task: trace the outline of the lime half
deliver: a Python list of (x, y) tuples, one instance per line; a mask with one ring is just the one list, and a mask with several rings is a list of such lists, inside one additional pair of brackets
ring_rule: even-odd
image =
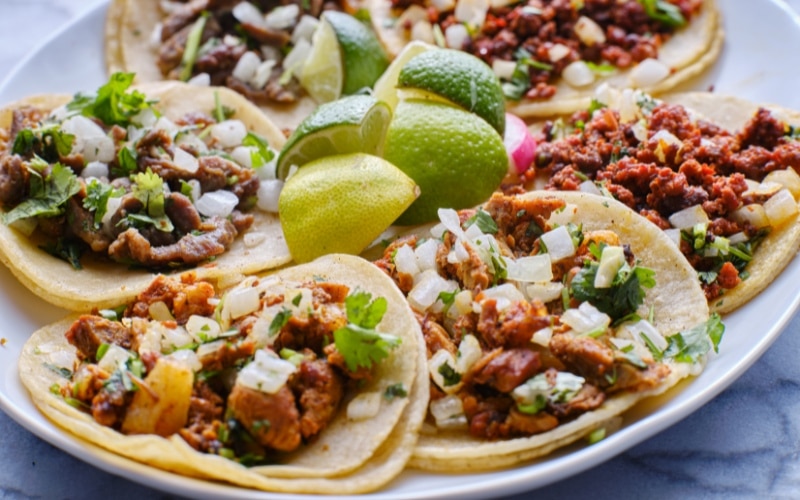
[(391, 111), (387, 105), (371, 96), (363, 95), (354, 95), (321, 105), (298, 126), (281, 151), (277, 163), (277, 177), (284, 180), (293, 165), (299, 167), (318, 158), (340, 154), (360, 152), (382, 156), (384, 139), (391, 117)]

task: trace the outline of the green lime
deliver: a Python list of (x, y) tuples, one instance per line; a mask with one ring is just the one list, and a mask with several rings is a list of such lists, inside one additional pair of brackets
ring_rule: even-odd
[(307, 164), (286, 181), (279, 198), (279, 213), (284, 235), (293, 258), (298, 263), (310, 261), (322, 255), (333, 253), (358, 254), (377, 238), (417, 197), (419, 190), (414, 181), (392, 164), (378, 157), (361, 153), (323, 157)]
[(347, 153), (362, 152), (381, 156), (383, 147), (384, 137), (391, 118), (391, 111), (387, 105), (368, 95), (357, 95), (346, 97), (321, 105), (297, 127), (281, 150), (277, 163), (277, 175), (281, 180), (286, 178), (292, 165), (300, 166), (321, 157)]
[(405, 172), (419, 185), (421, 192), (419, 197), (397, 221), (400, 224), (416, 224), (436, 220), (439, 207), (459, 209), (474, 206), (486, 200), (499, 185), (508, 170), (508, 159), (502, 138), (488, 123), (476, 115), (453, 106), (430, 101), (404, 100), (399, 102), (387, 132), (384, 148), (384, 158)]
[(346, 13), (334, 11), (325, 11), (322, 16), (320, 24), (312, 39), (312, 48), (303, 68), (300, 83), (314, 99), (321, 103), (333, 101), (342, 95), (354, 94), (364, 88), (371, 88), (390, 63), (385, 51), (372, 30), (363, 23)]
[(437, 49), (437, 47), (421, 41), (416, 40), (408, 43), (392, 62), (375, 84), (373, 95), (378, 99), (385, 102), (393, 109), (396, 107), (398, 101), (397, 88), (397, 82), (399, 74), (403, 67), (410, 59), (419, 54), (428, 50)]
[(470, 54), (458, 50), (448, 49), (440, 49), (421, 52), (408, 60), (399, 72), (397, 83), (397, 89), (401, 92), (407, 89), (422, 90), (448, 100), (466, 110), (474, 113), (484, 119), (502, 136), (505, 128), (505, 104), (501, 86), (497, 77), (493, 71), (485, 62)]

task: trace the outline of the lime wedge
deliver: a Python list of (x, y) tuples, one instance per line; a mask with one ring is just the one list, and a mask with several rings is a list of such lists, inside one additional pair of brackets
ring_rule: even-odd
[(281, 151), (277, 163), (277, 177), (284, 180), (293, 165), (299, 167), (318, 158), (340, 154), (360, 152), (382, 156), (384, 139), (391, 117), (391, 111), (387, 105), (371, 96), (363, 95), (354, 95), (321, 105), (297, 127)]

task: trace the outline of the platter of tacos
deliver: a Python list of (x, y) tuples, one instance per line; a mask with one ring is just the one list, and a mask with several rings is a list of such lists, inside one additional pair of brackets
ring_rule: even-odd
[[(728, 311), (711, 299), (668, 235), (625, 206), (591, 193), (498, 195), (479, 210), (445, 213), (436, 233), (415, 233), (417, 239), (444, 236), (451, 273), (438, 279), (454, 281), (435, 294), (418, 332), (421, 303), (415, 305), (407, 279), (396, 270), (401, 239), (378, 267), (356, 257), (331, 257), (315, 264), (272, 271), (244, 270), (205, 276), (223, 257), (175, 270), (152, 286), (153, 272), (123, 300), (84, 299), (82, 307), (53, 297), (60, 289), (51, 285), (31, 287), (14, 267), (26, 257), (16, 256), (0, 269), (0, 312), (8, 324), (0, 335), (0, 408), (27, 429), (60, 449), (104, 470), (172, 493), (194, 497), (293, 498), (293, 492), (344, 494), (364, 492), (375, 498), (423, 498), (510, 494), (539, 487), (606, 461), (679, 421), (712, 400), (760, 357), (792, 317), (800, 304), (794, 285), (800, 278), (800, 264), (779, 246), (760, 245), (784, 256), (777, 265), (767, 258), (769, 277), (757, 279), (760, 288)], [(245, 424), (247, 436), (269, 440), (271, 424), (249, 416), (238, 398), (272, 399), (243, 382), (229, 385), (216, 395), (238, 423), (179, 429), (173, 438), (160, 438), (156, 429), (168, 424), (169, 410), (154, 421), (135, 421), (136, 409), (170, 397), (159, 393), (159, 372), (170, 370), (175, 381), (198, 361), (206, 376), (219, 377), (203, 366), (220, 353), (247, 353), (246, 361), (224, 369), (251, 373), (266, 362), (293, 372), (278, 392), (296, 398), (302, 446), (278, 452), (264, 452), (275, 444), (237, 442), (235, 426)], [(67, 94), (55, 107), (73, 99), (75, 92), (101, 87), (110, 77), (96, 60), (82, 61), (66, 48), (76, 39), (103, 55), (94, 37), (106, 27), (108, 5), (102, 4), (46, 44), (0, 88), (3, 103), (18, 101), (33, 92)], [(303, 297), (349, 321), (347, 299), (365, 289), (374, 297), (386, 297), (388, 310), (377, 331), (403, 338), (367, 382), (358, 384), (334, 341), (322, 349), (301, 332)], [(726, 48), (716, 66), (693, 83), (695, 91), (715, 82), (716, 90), (746, 97), (749, 103), (773, 99), (800, 110), (794, 94), (768, 92), (772, 79), (746, 80), (760, 63), (763, 74), (780, 73), (783, 63), (765, 58), (732, 63)], [(298, 374), (325, 363), (335, 366), (345, 390), (337, 413), (315, 434), (301, 423), (309, 398)], [(764, 14), (775, 27), (787, 22), (787, 34), (797, 29), (777, 8), (773, 10), (723, 0), (696, 3), (726, 29), (725, 46), (744, 47), (740, 29)], [(574, 282), (610, 267), (641, 280), (632, 306), (623, 311), (613, 310)], [(520, 304), (507, 285), (535, 296), (536, 311), (525, 315), (532, 341), (520, 346), (493, 345), (493, 330), (521, 331), (506, 311)], [(753, 104), (701, 94), (685, 94), (679, 101), (710, 120), (716, 111), (727, 114), (740, 130), (754, 114), (733, 117)], [(559, 241), (538, 237), (552, 232), (564, 233), (576, 255), (547, 266), (548, 279), (531, 279), (533, 256), (558, 249)], [(214, 293), (229, 290), (186, 317), (176, 301), (156, 297), (156, 289)], [(378, 394), (381, 411), (365, 419), (349, 419), (345, 412), (366, 393)], [(471, 321), (484, 325), (451, 345), (434, 343), (437, 333)], [(266, 314), (277, 325), (275, 312), (294, 311), (266, 344), (256, 338)], [(139, 389), (121, 398), (128, 417), (115, 417), (102, 402), (126, 392), (126, 386)], [(259, 306), (232, 320), (229, 307), (254, 292)], [(493, 272), (458, 275), (464, 254)], [(719, 336), (712, 310), (724, 312), (725, 335), (717, 353), (714, 348)], [(468, 280), (488, 279), (466, 307), (461, 301), (473, 291)], [(591, 352), (603, 354), (608, 362), (599, 368), (582, 358)], [(444, 405), (452, 394), (469, 403), (458, 411)], [(208, 104), (203, 112), (214, 116), (214, 93), (193, 100)], [(388, 387), (411, 387), (405, 396), (385, 398)], [(95, 339), (124, 330), (122, 345)], [(64, 68), (62, 81), (45, 78), (47, 71)], [(191, 339), (183, 350), (163, 339)], [(518, 356), (514, 372), (498, 360)], [(149, 331), (161, 334), (158, 344), (148, 345)], [(184, 398), (175, 405), (197, 415)], [(120, 276), (140, 270), (123, 266)], [(793, 114), (775, 114), (792, 124)], [(483, 260), (476, 246), (490, 249)], [(512, 224), (522, 217), (526, 231)], [(80, 76), (69, 67), (88, 68)], [(182, 88), (178, 83), (150, 88)], [(701, 337), (702, 349), (688, 341)], [(99, 399), (88, 389), (101, 387)], [(590, 95), (577, 109), (591, 105)], [(342, 284), (349, 292), (332, 293)], [(751, 266), (750, 278), (762, 272)]]

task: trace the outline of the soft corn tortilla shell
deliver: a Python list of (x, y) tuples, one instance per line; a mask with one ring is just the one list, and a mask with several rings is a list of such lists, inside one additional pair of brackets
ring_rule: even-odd
[[(39, 243), (0, 222), (0, 259), (25, 286), (47, 301), (70, 310), (81, 311), (115, 306), (134, 297), (148, 285), (156, 274), (143, 269), (133, 269), (128, 266), (86, 255), (82, 260), (83, 270), (76, 270), (67, 262), (52, 256), (39, 248)], [(157, 107), (167, 117), (176, 119), (191, 111), (211, 112), (214, 108), (214, 95), (218, 95), (222, 104), (237, 111), (234, 117), (243, 121), (249, 129), (265, 137), (274, 148), (279, 149), (286, 140), (281, 131), (255, 107), (240, 95), (227, 89), (199, 88), (176, 82), (159, 82), (138, 86), (150, 98), (159, 100)], [(245, 246), (242, 235), (238, 236), (228, 251), (214, 260), (195, 268), (199, 277), (214, 280), (248, 274), (283, 265), (291, 260), (278, 217), (258, 210), (252, 210), (256, 220), (248, 232), (264, 234), (263, 240), (252, 246)], [(8, 128), (11, 122), (12, 110), (24, 105), (31, 105), (46, 109), (53, 109), (69, 101), (70, 96), (46, 95), (33, 97), (11, 104), (0, 111), (0, 127)]]
[[(800, 246), (800, 216), (796, 215), (792, 220), (778, 229), (773, 231), (763, 240), (754, 253), (752, 261), (745, 267), (750, 276), (736, 287), (726, 292), (710, 304), (711, 310), (722, 314), (730, 312), (747, 302), (761, 292), (773, 281), (795, 256)], [(661, 97), (665, 101), (685, 106), (713, 122), (731, 131), (740, 130), (752, 117), (760, 107), (768, 108), (778, 118), (796, 126), (800, 125), (800, 112), (770, 105), (759, 105), (737, 97), (698, 92), (669, 95)]]
[[(697, 281), (695, 272), (664, 233), (654, 225), (617, 201), (581, 192), (563, 192), (535, 191), (520, 196), (534, 198), (557, 197), (576, 207), (575, 222), (583, 225), (584, 232), (607, 229), (617, 233), (622, 243), (629, 244), (634, 255), (641, 264), (655, 271), (656, 286), (648, 290), (642, 312), (653, 308), (655, 326), (666, 336), (707, 321), (708, 311), (704, 295)], [(432, 435), (421, 435), (410, 464), (414, 467), (432, 470), (455, 472), (494, 469), (511, 465), (543, 455), (586, 436), (646, 397), (662, 393), (690, 373), (690, 365), (677, 364), (672, 366), (671, 374), (662, 384), (648, 391), (634, 394), (621, 394), (610, 397), (601, 407), (551, 431), (528, 437), (497, 441), (487, 441), (473, 438), (466, 432), (442, 432)]]
[[(151, 37), (158, 24), (163, 20), (158, 0), (113, 0), (107, 13), (105, 31), (105, 53), (107, 70), (109, 74), (120, 71), (136, 73), (136, 83), (160, 81), (164, 79), (157, 65), (158, 50), (153, 48)], [(277, 124), (283, 129), (293, 130), (307, 116), (316, 108), (316, 102), (308, 96), (303, 96), (296, 103), (284, 104), (275, 103), (259, 105), (262, 110)]]
[(382, 392), (390, 385), (401, 383), (409, 392), (408, 397), (382, 401), (379, 415), (363, 421), (347, 421), (344, 402), (332, 424), (315, 441), (287, 457), (284, 464), (246, 468), (221, 457), (197, 452), (176, 436), (166, 439), (151, 435), (124, 435), (97, 423), (87, 414), (77, 410), (49, 392), (49, 386), (65, 381), (44, 364), (49, 362), (48, 353), (74, 349), (63, 336), (75, 317), (70, 317), (37, 331), (25, 345), (19, 363), (20, 376), (38, 408), (55, 423), (79, 437), (126, 457), (179, 474), (229, 482), (238, 485), (274, 491), (312, 493), (358, 493), (380, 487), (399, 473), (410, 456), (426, 411), (429, 393), (427, 371), (419, 369), (425, 366), (425, 350), (418, 324), (402, 295), (391, 280), (371, 264), (357, 257), (337, 255), (322, 258), (312, 263), (282, 270), (277, 275), (289, 280), (308, 280), (317, 277), (388, 298), (388, 309), (379, 327), (381, 331), (400, 336), (403, 341), (377, 369), (374, 379), (360, 390)]
[[(680, 84), (702, 73), (715, 62), (721, 51), (724, 41), (724, 33), (715, 0), (706, 0), (700, 13), (684, 28), (676, 32), (659, 50), (659, 60), (674, 70), (669, 76), (652, 86), (643, 88), (647, 93), (656, 94), (666, 92)], [(596, 87), (603, 83), (619, 88), (626, 88), (632, 85), (629, 78), (631, 70), (617, 70), (613, 75), (597, 78), (592, 85), (581, 88), (575, 88), (562, 81), (556, 83), (557, 92), (553, 98), (546, 100), (523, 99), (517, 102), (508, 101), (507, 110), (522, 117), (535, 117), (569, 113), (589, 106)], [(367, 0), (374, 28), (385, 47), (392, 57), (396, 56), (409, 41), (401, 29), (388, 21), (392, 20), (391, 3), (387, 0)]]

